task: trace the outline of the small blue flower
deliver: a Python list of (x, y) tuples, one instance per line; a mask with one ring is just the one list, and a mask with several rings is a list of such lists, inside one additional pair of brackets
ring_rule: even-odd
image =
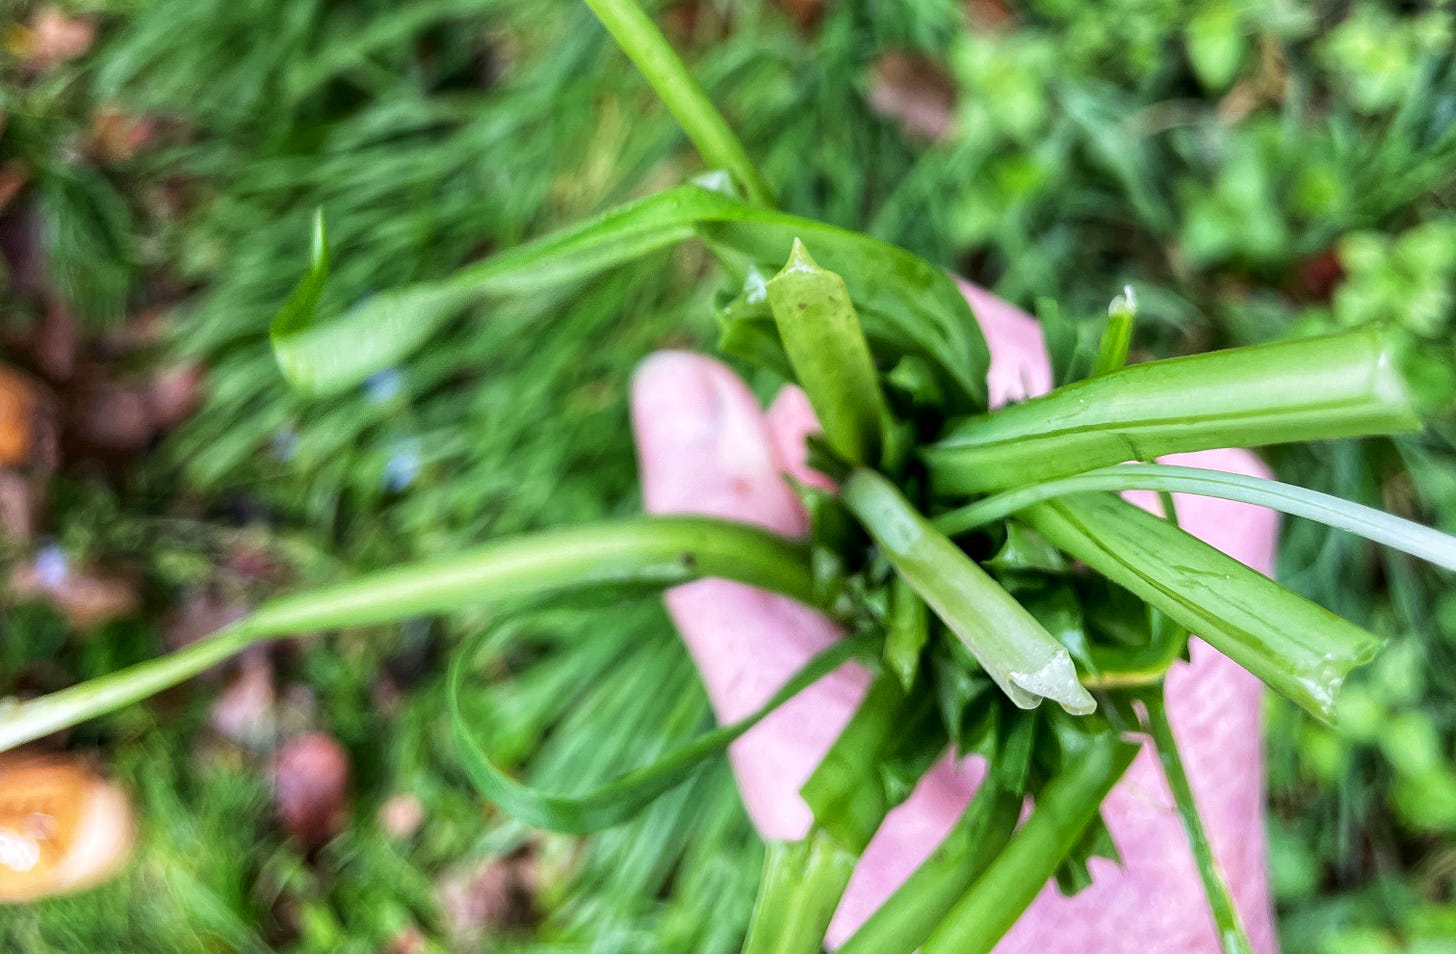
[(398, 492), (406, 488), (416, 480), (420, 472), (422, 464), (418, 439), (409, 438), (396, 442), (393, 452), (384, 465), (382, 480), (385, 488), (390, 492)]
[(42, 548), (37, 554), (35, 560), (35, 569), (37, 580), (43, 588), (53, 589), (64, 584), (69, 574), (69, 560), (63, 549), (59, 545), (52, 543)]
[(364, 384), (365, 393), (369, 401), (376, 404), (384, 403), (398, 395), (403, 387), (403, 376), (397, 368), (387, 368), (376, 373), (368, 378)]

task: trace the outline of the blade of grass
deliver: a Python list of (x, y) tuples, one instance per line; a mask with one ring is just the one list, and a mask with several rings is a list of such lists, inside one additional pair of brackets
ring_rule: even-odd
[(446, 613), (466, 607), (549, 596), (601, 587), (665, 587), (707, 576), (731, 579), (786, 595), (813, 606), (818, 602), (807, 548), (748, 525), (697, 517), (639, 517), (500, 540), (457, 555), (362, 575), (349, 581), (268, 601), (246, 618), (178, 651), (24, 703), (0, 704), (0, 752), (140, 700), (172, 686), (257, 643), (287, 635), (347, 627), (376, 625), (420, 615)]
[(799, 385), (804, 389), (816, 413), (829, 446), (848, 463), (864, 466), (878, 465), (883, 441), (882, 431), (889, 414), (866, 340), (844, 281), (839, 275), (819, 267), (802, 243), (795, 239), (787, 264), (766, 286), (775, 321)]
[(514, 780), (501, 770), (472, 732), (470, 721), (462, 711), (461, 698), (468, 662), (484, 635), (452, 660), (447, 686), (447, 699), (457, 751), (469, 779), (488, 800), (522, 824), (567, 833), (584, 834), (625, 822), (667, 791), (677, 786), (788, 700), (852, 658), (868, 656), (875, 648), (868, 639), (844, 639), (817, 655), (752, 715), (709, 732), (653, 763), (586, 792), (572, 795), (538, 790)]
[(1020, 708), (1035, 708), (1043, 698), (1051, 698), (1072, 714), (1087, 714), (1095, 710), (1095, 701), (1080, 684), (1070, 654), (1023, 607), (911, 505), (887, 479), (874, 472), (858, 468), (844, 484), (842, 497), (896, 569), (966, 646), (1005, 693)]
[(638, 5), (630, 0), (586, 0), (587, 4), (657, 93), (709, 166), (726, 168), (744, 188), (754, 204), (771, 207), (775, 204), (772, 191), (753, 164), (742, 145), (663, 35)]
[(1046, 395), (953, 425), (941, 440), (922, 452), (935, 492), (948, 495), (991, 491), (1068, 475), (1129, 460), (1149, 460), (1174, 452), (1397, 433), (1416, 429), (1421, 425), (1408, 399), (1393, 349), (1376, 329), (1297, 340), (1145, 363), (1061, 387)]
[(1154, 490), (1166, 493), (1189, 493), (1263, 506), (1342, 530), (1415, 556), (1447, 570), (1456, 571), (1456, 537), (1342, 498), (1271, 480), (1213, 470), (1156, 464), (1127, 464), (1108, 467), (1007, 491), (935, 517), (936, 529), (952, 537), (999, 520), (1039, 502), (1071, 494), (1093, 491)]
[(1349, 670), (1375, 656), (1381, 639), (1296, 594), (1173, 525), (1110, 494), (1085, 494), (1033, 505), (1020, 516), (1061, 550), (1133, 593), (1197, 635), (1325, 722), (1332, 719), (1337, 693)]

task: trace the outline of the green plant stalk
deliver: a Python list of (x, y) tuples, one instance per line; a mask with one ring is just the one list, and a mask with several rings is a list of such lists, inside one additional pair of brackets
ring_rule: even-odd
[(1148, 730), (1187, 834), (1219, 936), (1223, 954), (1252, 954), (1252, 948), (1245, 933), (1226, 882), (1220, 871), (1198, 811), (1167, 715), (1162, 686), (1141, 696), (1147, 713)]
[(181, 650), (34, 700), (0, 706), (0, 752), (145, 698), (189, 678), (254, 644), (286, 635), (346, 627), (375, 625), (419, 615), (445, 613), (466, 607), (542, 597), (607, 586), (643, 586), (661, 588), (711, 575), (778, 592), (810, 605), (818, 604), (807, 548), (754, 527), (710, 518), (674, 516), (633, 518), (503, 539), (451, 557), (366, 574), (350, 581), (271, 600), (244, 619)]
[(1109, 309), (1109, 321), (1101, 340), (1098, 355), (1090, 376), (1095, 377), (1121, 369), (1126, 363), (1130, 346), (1136, 309), (1136, 302), (1132, 288), (1127, 286), (1123, 295), (1116, 297)]
[(1000, 520), (1037, 503), (1072, 494), (1094, 491), (1154, 490), (1163, 493), (1186, 493), (1236, 501), (1265, 507), (1324, 524), (1413, 555), (1445, 569), (1456, 571), (1456, 538), (1446, 533), (1335, 496), (1267, 479), (1206, 469), (1154, 464), (1116, 465), (1006, 491), (937, 516), (933, 522), (938, 531), (952, 537)]
[(842, 498), (896, 569), (966, 646), (1010, 699), (1020, 708), (1034, 708), (1044, 698), (1051, 698), (1072, 714), (1083, 715), (1095, 710), (1095, 701), (1079, 682), (1070, 654), (1009, 594), (911, 505), (891, 482), (876, 472), (857, 468), (843, 485)]
[(1002, 785), (994, 774), (990, 772), (952, 831), (910, 878), (838, 949), (839, 954), (913, 954), (990, 865), (1014, 833), (1023, 798)]
[(918, 723), (916, 707), (928, 708), (927, 698), (909, 698), (894, 674), (882, 673), (875, 678), (857, 710), (799, 792), (813, 812), (816, 826), (857, 857), (863, 851), (893, 805), (881, 777), (882, 763), (899, 739)]
[(993, 491), (1061, 477), (1128, 460), (1146, 461), (1177, 452), (1398, 433), (1419, 429), (1420, 422), (1411, 405), (1391, 346), (1372, 329), (1340, 335), (1296, 340), (1145, 363), (1058, 388), (1052, 393), (953, 425), (941, 440), (922, 451), (934, 492), (946, 496)]
[(633, 0), (585, 0), (588, 6), (653, 88), (709, 166), (725, 168), (734, 176), (755, 204), (771, 207), (775, 204), (772, 191), (750, 159), (741, 143), (672, 47), (653, 22)]
[(797, 379), (813, 406), (829, 446), (848, 463), (861, 466), (878, 465), (883, 441), (883, 428), (889, 414), (867, 343), (843, 278), (818, 266), (800, 240), (795, 239), (786, 266), (767, 285), (767, 294), (781, 338)]
[[(780, 896), (764, 903), (762, 918), (793, 916), (796, 921), (771, 924), (760, 920), (756, 910), (753, 930), (761, 937), (792, 937), (794, 946), (771, 948), (779, 953), (799, 950), (817, 952), (847, 882), (816, 869), (830, 859), (848, 858), (848, 869), (860, 857), (889, 812), (909, 790), (892, 790), (885, 764), (903, 740), (924, 731), (925, 718), (935, 718), (928, 693), (908, 694), (893, 672), (879, 672), (849, 721), (800, 791), (814, 817), (813, 829), (796, 850), (786, 850), (773, 862)], [(830, 854), (826, 841), (833, 843), (843, 854)], [(870, 632), (855, 638), (878, 638)]]
[(1085, 751), (1067, 762), (1068, 767), (1045, 785), (1029, 818), (924, 943), (921, 954), (988, 954), (1037, 896), (1096, 815), (1103, 800), (1136, 755), (1137, 747), (1124, 742), (1109, 732), (1091, 737)]
[(742, 954), (822, 954), (824, 934), (853, 872), (858, 857), (820, 829), (814, 827), (805, 838), (796, 842), (769, 841), (762, 876), (749, 930)]
[(1035, 505), (1022, 511), (1021, 518), (1063, 551), (1169, 616), (1323, 721), (1332, 719), (1338, 690), (1351, 669), (1375, 656), (1381, 639), (1292, 592), (1177, 527), (1110, 494), (1084, 494)]

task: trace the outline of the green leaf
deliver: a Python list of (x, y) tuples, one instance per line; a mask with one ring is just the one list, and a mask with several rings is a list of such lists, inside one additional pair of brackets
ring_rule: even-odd
[(862, 466), (879, 464), (883, 441), (882, 432), (889, 416), (870, 353), (843, 278), (818, 266), (796, 238), (786, 266), (766, 285), (767, 294), (779, 332), (799, 385), (805, 390), (830, 447), (847, 462)]
[(1189, 493), (1263, 506), (1342, 530), (1422, 559), (1448, 570), (1456, 571), (1456, 537), (1336, 496), (1270, 480), (1214, 470), (1157, 464), (1128, 464), (1109, 467), (1012, 490), (938, 516), (933, 522), (939, 531), (953, 536), (1002, 519), (1036, 503), (1071, 494), (1093, 491), (1154, 490), (1166, 493)]
[(1129, 460), (1145, 461), (1176, 452), (1396, 433), (1418, 429), (1420, 423), (1408, 401), (1392, 347), (1375, 329), (1350, 334), (1297, 340), (1150, 362), (1064, 386), (1046, 395), (953, 425), (939, 442), (922, 451), (935, 493), (952, 495), (991, 491), (1059, 477)]
[(273, 322), (274, 355), (291, 386), (309, 396), (330, 396), (361, 383), (373, 374), (408, 357), (465, 308), (491, 297), (527, 294), (568, 284), (692, 237), (694, 224), (705, 217), (732, 214), (749, 207), (723, 194), (689, 184), (628, 204), (588, 221), (502, 253), (441, 280), (418, 283), (377, 293), (334, 321), (318, 322), (315, 312), (328, 265), (315, 263)]
[(1086, 494), (1037, 505), (1024, 511), (1022, 517), (1060, 548), (1178, 622), (1319, 718), (1332, 719), (1337, 692), (1349, 670), (1373, 657), (1381, 643), (1377, 637), (1292, 592), (1173, 525), (1109, 494)]
[(1245, 56), (1248, 45), (1238, 5), (1231, 2), (1206, 4), (1189, 22), (1186, 29), (1189, 59), (1200, 82), (1211, 91), (1220, 92), (1227, 88), (1237, 74)]
[(1051, 698), (1075, 715), (1094, 711), (1096, 703), (1078, 681), (1076, 669), (1066, 650), (1016, 601), (949, 539), (939, 533), (883, 476), (860, 468), (852, 473), (842, 490), (843, 498), (896, 569), (966, 646), (1006, 695), (1020, 708), (1035, 708), (1043, 698)]
[(661, 795), (685, 781), (707, 761), (719, 756), (735, 741), (783, 703), (850, 660), (873, 652), (873, 644), (867, 639), (842, 640), (815, 657), (761, 707), (746, 718), (701, 735), (692, 742), (648, 766), (632, 771), (609, 783), (580, 794), (547, 793), (513, 780), (499, 768), (476, 738), (461, 705), (461, 693), (473, 649), (478, 648), (484, 635), (458, 653), (452, 662), (447, 685), (447, 700), (456, 747), (467, 776), (488, 800), (522, 824), (554, 831), (578, 834), (596, 831), (628, 820)]
[(751, 266), (770, 271), (786, 260), (796, 236), (812, 244), (826, 267), (842, 276), (874, 349), (921, 357), (935, 372), (951, 406), (958, 414), (982, 410), (986, 405), (985, 376), (990, 357), (969, 306), (948, 274), (904, 250), (853, 232), (751, 205), (719, 191), (690, 183), (614, 209), (596, 218), (500, 254), (442, 280), (419, 283), (379, 293), (333, 321), (318, 321), (316, 293), (300, 296), (272, 342), (279, 364), (291, 385), (307, 395), (330, 395), (358, 385), (375, 373), (405, 359), (466, 308), (495, 296), (530, 294), (572, 283), (697, 235), (712, 245), (741, 284)]

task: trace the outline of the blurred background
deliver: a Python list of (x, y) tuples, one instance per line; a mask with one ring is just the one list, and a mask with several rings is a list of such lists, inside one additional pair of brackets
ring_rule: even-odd
[[(658, 346), (712, 348), (711, 266), (699, 249), (668, 252), (572, 290), (508, 301), (463, 316), (409, 361), (340, 398), (307, 402), (289, 393), (267, 350), (267, 322), (306, 267), (312, 210), (328, 215), (337, 306), (459, 265), (701, 171), (680, 133), (582, 4), (568, 0), (109, 0), (0, 3), (0, 695), (48, 692), (199, 638), (270, 594), (525, 529), (632, 511), (638, 506), (624, 396), (633, 364)], [(1456, 275), (1456, 14), (1452, 4), (1254, 0), (918, 0), (677, 0), (649, 5), (792, 211), (872, 232), (955, 270), (1051, 321), (1058, 358), (1100, 327), (1109, 299), (1130, 282), (1140, 299), (1139, 357), (1183, 353), (1383, 320), (1403, 323), (1449, 362)], [(478, 620), (455, 618), (372, 632), (342, 632), (253, 653), (169, 694), (46, 741), (122, 783), (141, 821), (136, 857), (120, 877), (89, 893), (0, 909), (0, 950), (23, 952), (736, 952), (762, 855), (723, 768), (658, 802), (644, 818), (586, 841), (527, 831), (483, 806), (455, 767), (441, 687), (443, 659)], [(1356, 540), (1287, 522), (1280, 576), (1315, 600), (1390, 637), (1390, 648), (1352, 681), (1338, 729), (1268, 699), (1271, 861), (1284, 949), (1292, 954), (1456, 951), (1456, 592), (1434, 571)], [(673, 746), (708, 722), (701, 691), (658, 606), (563, 613), (494, 639), (496, 679), (466, 699), (497, 747), (544, 786), (576, 785)], [(1281, 477), (1456, 530), (1456, 430), (1447, 422), (1414, 439), (1335, 443), (1269, 455)]]

